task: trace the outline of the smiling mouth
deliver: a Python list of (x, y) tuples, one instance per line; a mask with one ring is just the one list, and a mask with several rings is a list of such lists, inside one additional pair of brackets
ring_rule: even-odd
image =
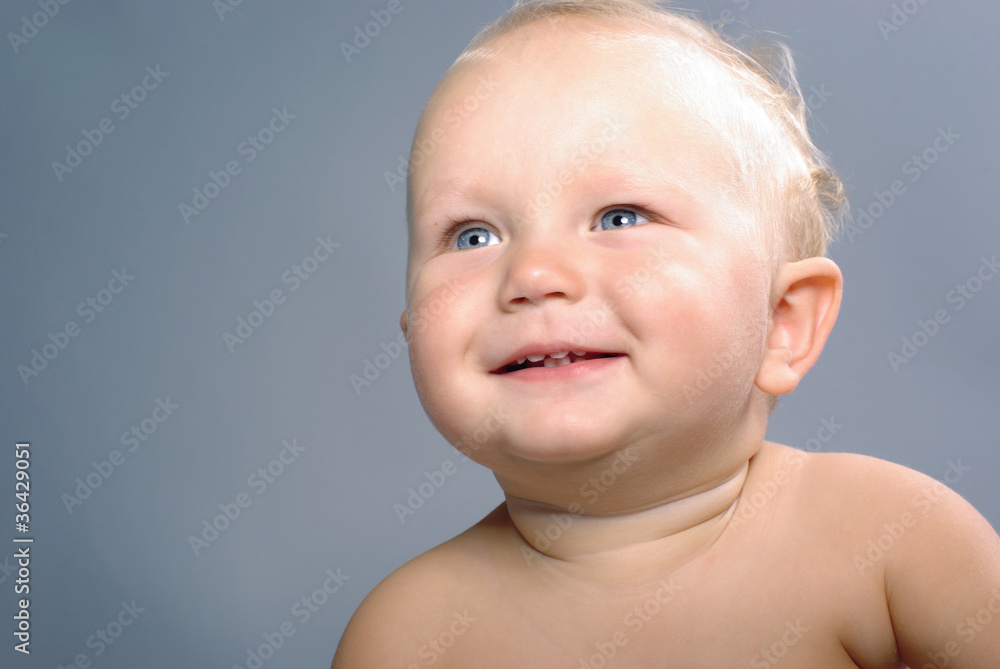
[(614, 353), (588, 352), (582, 351), (562, 351), (545, 354), (533, 354), (513, 361), (491, 372), (495, 374), (504, 374), (530, 368), (543, 367), (551, 368), (564, 366), (587, 360), (615, 357), (619, 357), (622, 354)]

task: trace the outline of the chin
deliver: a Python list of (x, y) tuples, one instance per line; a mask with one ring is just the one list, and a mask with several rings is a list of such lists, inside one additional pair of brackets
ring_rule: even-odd
[(569, 464), (577, 462), (583, 462), (611, 454), (625, 445), (625, 435), (612, 435), (596, 428), (592, 424), (574, 425), (554, 424), (550, 421), (543, 426), (526, 426), (519, 429), (507, 429), (502, 442), (493, 447), (500, 453), (519, 460), (541, 463), (552, 463)]

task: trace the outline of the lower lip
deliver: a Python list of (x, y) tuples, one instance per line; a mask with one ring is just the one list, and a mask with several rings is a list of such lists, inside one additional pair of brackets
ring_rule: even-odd
[(502, 378), (524, 382), (554, 382), (566, 380), (573, 380), (595, 374), (608, 369), (623, 360), (626, 356), (621, 355), (617, 356), (589, 359), (553, 367), (532, 367), (497, 375)]

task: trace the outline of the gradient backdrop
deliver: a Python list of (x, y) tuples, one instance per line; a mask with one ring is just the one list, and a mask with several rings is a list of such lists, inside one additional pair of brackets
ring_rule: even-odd
[[(366, 0), (355, 2), (147, 2), (11, 0), (0, 9), (2, 83), (0, 273), (3, 324), (0, 355), (0, 612), (4, 621), (0, 664), (6, 667), (247, 667), (248, 649), (263, 649), (265, 667), (326, 667), (351, 613), (369, 590), (393, 568), (469, 526), (502, 500), (491, 473), (459, 457), (430, 426), (415, 397), (396, 323), (404, 304), (404, 186), (395, 176), (426, 96), (477, 29), (500, 15), (508, 0)], [(1000, 8), (993, 2), (700, 1), (687, 5), (735, 34), (746, 26), (780, 33), (797, 54), (801, 82), (813, 108), (815, 137), (846, 178), (858, 223), (831, 252), (847, 279), (841, 318), (817, 367), (771, 420), (771, 438), (804, 448), (865, 453), (905, 464), (951, 484), (995, 525), (1000, 523), (998, 434), (1000, 286), (994, 259), (1000, 248), (996, 211)], [(31, 656), (14, 652), (15, 578), (14, 443), (31, 443)], [(405, 523), (393, 508), (450, 459), (456, 469)]]

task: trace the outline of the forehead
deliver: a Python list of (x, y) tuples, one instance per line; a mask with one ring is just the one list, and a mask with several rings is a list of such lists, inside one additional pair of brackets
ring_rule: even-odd
[(459, 186), (471, 187), (477, 183), (486, 190), (504, 188), (503, 166), (515, 166), (527, 183), (541, 184), (555, 173), (581, 179), (617, 176), (636, 186), (659, 180), (689, 190), (718, 188), (714, 177), (732, 185), (735, 175), (726, 145), (707, 118), (705, 107), (717, 107), (734, 93), (733, 81), (709, 55), (685, 38), (669, 39), (604, 21), (574, 19), (554, 27), (549, 21), (538, 21), (494, 40), (481, 55), (454, 67), (432, 96), (419, 125), (410, 182), (414, 213)]

